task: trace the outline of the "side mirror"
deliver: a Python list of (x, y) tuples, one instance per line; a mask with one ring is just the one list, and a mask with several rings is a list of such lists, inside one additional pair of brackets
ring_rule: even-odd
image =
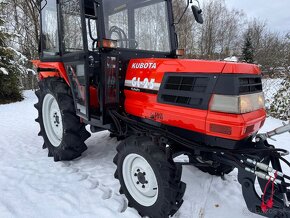
[(194, 5), (190, 8), (192, 8), (192, 11), (194, 15), (195, 19), (197, 22), (197, 23), (202, 24), (203, 24), (203, 19), (202, 10), (198, 7)]

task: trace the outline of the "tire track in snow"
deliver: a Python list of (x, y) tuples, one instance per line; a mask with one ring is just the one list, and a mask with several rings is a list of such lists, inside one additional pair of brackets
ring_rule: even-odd
[(205, 207), (206, 209), (208, 199), (210, 196), (209, 197), (211, 189), (214, 177), (212, 176), (210, 180), (210, 182), (207, 188), (207, 193), (205, 195), (205, 199), (203, 205), (203, 206), (200, 210), (199, 214), (199, 218), (204, 218), (206, 210), (205, 212)]
[[(119, 192), (106, 185), (105, 183), (102, 183), (103, 178), (109, 176), (101, 174), (93, 173), (99, 169), (98, 164), (106, 165), (109, 157), (106, 157), (106, 161), (102, 162), (102, 159), (104, 159), (105, 154), (115, 153), (115, 147), (108, 149), (106, 145), (106, 147), (99, 147), (98, 152), (95, 154), (89, 151), (80, 159), (76, 161), (63, 162), (61, 165), (61, 168), (65, 169), (71, 173), (71, 178), (67, 175), (63, 178), (58, 180), (62, 180), (67, 183), (75, 182), (74, 178), (80, 178), (76, 180), (80, 183), (80, 186), (82, 186), (88, 190), (93, 190), (98, 193), (99, 193), (98, 198), (102, 200), (105, 206), (111, 209), (117, 213), (124, 213), (127, 211), (128, 207), (127, 199), (124, 195), (120, 195)], [(100, 137), (98, 137), (98, 140), (107, 141), (114, 141), (117, 145), (117, 143), (114, 139), (108, 138), (109, 134), (106, 132)], [(93, 158), (96, 165), (93, 167), (92, 163)], [(89, 163), (84, 163), (87, 157)], [(109, 165), (114, 165), (110, 162)], [(113, 157), (110, 159), (109, 160), (113, 160)], [(91, 157), (94, 156), (94, 158)]]
[(202, 218), (206, 217), (206, 207), (207, 199), (209, 198), (210, 190), (213, 181), (213, 177), (200, 171), (196, 168), (192, 166), (183, 166), (183, 172), (182, 181), (186, 182), (187, 188), (184, 197), (184, 202), (180, 210), (176, 213), (175, 218)]
[(101, 191), (102, 194), (100, 194), (99, 198), (103, 200), (104, 204), (108, 207), (119, 213), (124, 213), (128, 207), (126, 197), (117, 193), (115, 193), (113, 189), (105, 185), (100, 183), (100, 179), (99, 181), (96, 177), (90, 177), (88, 174), (84, 173), (86, 174), (81, 173), (81, 169), (77, 169), (79, 170), (75, 173), (80, 173), (82, 178), (80, 181), (81, 185), (88, 189), (89, 190), (96, 190)]
[(89, 178), (82, 184), (87, 188), (91, 190), (98, 189), (103, 192), (102, 196), (101, 197), (106, 203), (109, 206), (115, 205), (115, 210), (119, 212), (120, 213), (124, 213), (128, 207), (127, 201), (126, 198), (118, 193), (115, 193), (112, 189), (107, 187), (102, 184), (97, 180)]

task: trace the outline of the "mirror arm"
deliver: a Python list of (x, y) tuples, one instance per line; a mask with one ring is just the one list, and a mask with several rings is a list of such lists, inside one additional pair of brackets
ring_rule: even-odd
[(173, 23), (173, 25), (178, 25), (181, 21), (189, 7), (190, 3), (192, 3), (192, 0), (188, 0), (187, 3), (187, 5), (183, 13), (179, 19), (178, 22)]
[[(39, 10), (38, 8), (39, 12), (40, 12), (46, 7), (48, 3), (47, 0), (39, 0), (37, 1), (40, 6)], [(45, 2), (43, 6), (41, 8), (41, 3), (44, 1)]]
[(95, 47), (95, 43), (96, 44), (98, 39), (93, 37), (91, 23), (92, 18), (90, 17), (88, 17), (88, 30), (90, 38), (93, 40), (93, 46), (92, 44), (93, 49), (92, 47), (93, 51)]
[(94, 40), (92, 33), (91, 24), (91, 17), (89, 17), (88, 20), (88, 24), (89, 34), (91, 39)]
[(201, 8), (199, 0), (194, 0), (198, 3), (198, 7)]

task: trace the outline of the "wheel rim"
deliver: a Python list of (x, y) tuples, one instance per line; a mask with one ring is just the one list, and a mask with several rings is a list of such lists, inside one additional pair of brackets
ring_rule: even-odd
[(141, 156), (137, 154), (129, 154), (124, 160), (122, 170), (124, 181), (127, 189), (132, 197), (140, 204), (147, 207), (152, 206), (157, 201), (158, 195), (158, 185), (155, 173), (149, 163)]
[(63, 135), (63, 129), (62, 118), (59, 106), (55, 98), (55, 97), (50, 94), (47, 94), (44, 99), (43, 102), (42, 112), (44, 128), (45, 128), (46, 134), (51, 144), (55, 147), (59, 147), (61, 143)]

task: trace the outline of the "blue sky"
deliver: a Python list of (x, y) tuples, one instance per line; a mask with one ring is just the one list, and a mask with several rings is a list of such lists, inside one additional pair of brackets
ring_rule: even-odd
[(266, 20), (268, 24), (269, 29), (279, 31), (283, 33), (290, 32), (290, 0), (225, 0), (227, 6), (231, 8), (242, 9), (245, 11), (249, 18), (255, 17), (262, 20)]

